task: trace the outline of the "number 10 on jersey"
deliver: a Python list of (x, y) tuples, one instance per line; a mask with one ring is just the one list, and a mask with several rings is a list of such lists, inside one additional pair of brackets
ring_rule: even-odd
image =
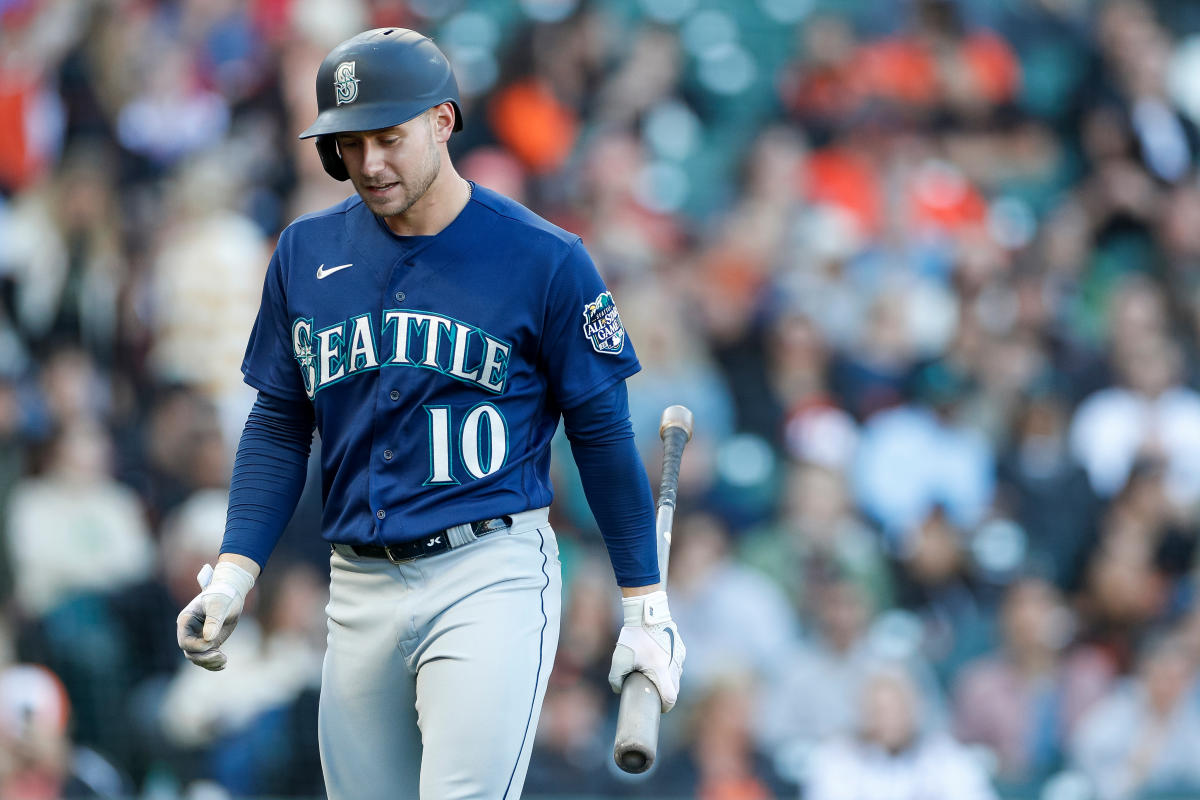
[[(506, 460), (508, 434), (506, 421), (500, 411), (491, 403), (485, 402), (472, 407), (455, 427), (451, 406), (431, 405), (424, 406), (428, 416), (430, 455), (430, 475), (425, 484), (456, 484), (460, 482), (453, 472), (453, 450), (457, 448), (463, 466), (473, 478), (478, 479), (494, 473), (502, 467)], [(457, 428), (457, 441), (452, 440), (452, 433)]]

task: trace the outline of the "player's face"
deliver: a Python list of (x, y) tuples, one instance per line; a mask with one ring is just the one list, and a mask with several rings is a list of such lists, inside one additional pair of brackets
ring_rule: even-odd
[(380, 130), (336, 134), (337, 143), (352, 183), (370, 210), (382, 217), (402, 216), (424, 196), (440, 172), (440, 156), (432, 115), (428, 112), (403, 124)]

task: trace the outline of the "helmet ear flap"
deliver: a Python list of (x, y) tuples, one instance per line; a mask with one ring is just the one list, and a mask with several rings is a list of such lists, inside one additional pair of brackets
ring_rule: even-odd
[(335, 137), (331, 135), (316, 136), (316, 147), (323, 167), (330, 176), (339, 181), (345, 181), (349, 179), (349, 174), (337, 148)]

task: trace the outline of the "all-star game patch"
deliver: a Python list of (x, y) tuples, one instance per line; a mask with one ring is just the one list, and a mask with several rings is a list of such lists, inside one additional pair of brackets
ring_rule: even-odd
[(586, 305), (583, 312), (584, 320), (583, 331), (589, 339), (594, 350), (603, 354), (618, 354), (622, 352), (625, 340), (625, 332), (611, 293), (606, 291), (599, 295), (596, 300)]

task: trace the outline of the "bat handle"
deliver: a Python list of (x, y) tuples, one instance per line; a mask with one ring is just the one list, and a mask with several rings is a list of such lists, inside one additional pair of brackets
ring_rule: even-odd
[(684, 449), (691, 438), (694, 424), (692, 412), (684, 406), (675, 405), (669, 407), (664, 411), (659, 431), (663, 444), (662, 472), (659, 490), (658, 507), (666, 506), (673, 509), (676, 503), (680, 466)]
[(631, 774), (639, 774), (648, 770), (656, 759), (661, 712), (661, 701), (656, 686), (642, 673), (636, 670), (626, 677), (622, 687), (618, 717), (623, 723), (619, 725), (614, 745), (614, 758), (622, 770)]

